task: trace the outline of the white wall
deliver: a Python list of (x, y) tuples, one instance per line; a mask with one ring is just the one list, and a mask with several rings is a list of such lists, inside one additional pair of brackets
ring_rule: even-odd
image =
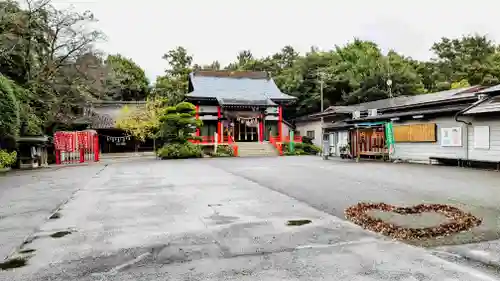
[[(485, 161), (500, 161), (500, 120), (472, 120), (472, 125), (468, 127), (468, 159), (472, 160)], [(474, 141), (474, 128), (477, 126), (489, 126), (489, 148), (475, 148)]]
[[(465, 123), (456, 122), (453, 117), (444, 117), (426, 121), (417, 120), (401, 123), (396, 123), (393, 125), (402, 124), (436, 123), (437, 142), (407, 143), (395, 143), (395, 150), (392, 159), (399, 159), (417, 162), (429, 162), (429, 157), (438, 157), (458, 159), (459, 158), (464, 159), (467, 155), (467, 129)], [(462, 146), (458, 147), (441, 147), (441, 128), (449, 128), (452, 127), (462, 127)]]
[(202, 113), (217, 113), (218, 111), (218, 107), (216, 106), (200, 105), (199, 112)]
[(289, 136), (290, 127), (288, 125), (283, 122), (282, 123), (282, 133), (284, 137), (287, 136)]
[(299, 131), (301, 136), (306, 136), (307, 131), (314, 131), (315, 133), (315, 138), (312, 140), (313, 144), (318, 145), (316, 146), (322, 147), (322, 141), (321, 137), (322, 133), (321, 120), (312, 120), (314, 121), (301, 122), (297, 122), (296, 125), (296, 132)]

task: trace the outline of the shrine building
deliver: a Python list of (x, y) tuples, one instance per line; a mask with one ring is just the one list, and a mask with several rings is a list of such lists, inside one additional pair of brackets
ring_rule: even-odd
[(218, 136), (218, 143), (224, 142), (229, 138), (236, 142), (259, 142), (268, 141), (272, 138), (282, 141), (288, 135), (289, 127), (283, 118), (283, 108), (295, 102), (296, 98), (281, 92), (268, 72), (228, 71), (195, 71), (189, 75), (187, 100), (196, 106), (196, 118), (203, 120), (203, 127), (195, 133), (202, 138), (203, 142), (210, 143), (214, 141), (214, 135)]

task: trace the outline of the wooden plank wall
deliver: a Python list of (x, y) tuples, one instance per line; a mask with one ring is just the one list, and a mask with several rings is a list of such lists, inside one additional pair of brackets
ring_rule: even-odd
[[(385, 149), (385, 134), (383, 130), (378, 131), (373, 128), (368, 129), (359, 129), (359, 133), (355, 130), (350, 131), (351, 137), (350, 136), (351, 142), (351, 152), (353, 156), (357, 156), (359, 152), (383, 152)], [(362, 137), (365, 141), (362, 143), (357, 143)]]
[(394, 126), (394, 136), (395, 142), (437, 142), (436, 133), (436, 123), (423, 123), (425, 124), (420, 124), (398, 125)]

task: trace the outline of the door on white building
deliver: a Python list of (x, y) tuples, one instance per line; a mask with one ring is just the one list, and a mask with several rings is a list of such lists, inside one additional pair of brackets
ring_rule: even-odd
[(338, 134), (338, 136), (336, 144), (336, 151), (339, 156), (340, 156), (340, 148), (348, 144), (348, 132), (346, 131), (340, 131), (336, 133)]
[(329, 152), (331, 156), (338, 156), (337, 148), (335, 144), (336, 144), (337, 134), (338, 133), (334, 132), (329, 134), (329, 142), (330, 152)]

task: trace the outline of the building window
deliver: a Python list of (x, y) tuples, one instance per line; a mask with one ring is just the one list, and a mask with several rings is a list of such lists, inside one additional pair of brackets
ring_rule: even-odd
[(315, 131), (307, 131), (306, 134), (307, 137), (311, 139), (314, 139), (315, 137)]

